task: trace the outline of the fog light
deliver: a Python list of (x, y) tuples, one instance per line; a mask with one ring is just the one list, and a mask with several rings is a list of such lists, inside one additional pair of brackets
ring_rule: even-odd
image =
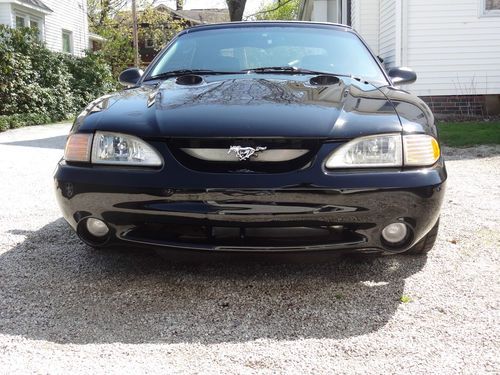
[(108, 226), (101, 220), (93, 218), (89, 218), (86, 222), (86, 226), (89, 233), (96, 237), (102, 237), (108, 234), (109, 230)]
[(391, 244), (396, 244), (401, 242), (407, 237), (408, 231), (406, 224), (398, 222), (399, 223), (393, 223), (386, 226), (382, 231), (382, 236), (384, 240)]

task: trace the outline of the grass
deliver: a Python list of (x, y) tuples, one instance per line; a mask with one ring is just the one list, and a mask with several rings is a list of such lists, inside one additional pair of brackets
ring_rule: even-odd
[(484, 122), (472, 122), (455, 122), (439, 123), (438, 126), (440, 141), (445, 145), (453, 147), (468, 147), (477, 145), (494, 144), (500, 144), (500, 121)]
[(400, 297), (400, 301), (403, 303), (409, 303), (413, 301), (412, 298), (406, 295), (403, 295)]

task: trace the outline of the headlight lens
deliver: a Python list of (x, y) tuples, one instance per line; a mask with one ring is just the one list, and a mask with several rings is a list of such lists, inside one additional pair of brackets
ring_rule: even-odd
[(116, 133), (102, 132), (96, 132), (94, 138), (92, 149), (91, 163), (96, 164), (123, 165), (146, 166), (161, 166), (162, 162), (161, 158), (157, 152), (149, 145), (140, 139), (134, 136)]
[(345, 144), (335, 151), (328, 157), (325, 165), (327, 169), (340, 168), (359, 168), (382, 167), (400, 167), (404, 165), (411, 166), (428, 166), (433, 164), (440, 158), (440, 149), (437, 140), (431, 136), (423, 134), (404, 135), (398, 134), (384, 134), (357, 138)]
[(358, 138), (353, 140), (342, 146), (329, 157), (326, 162), (326, 168), (352, 168), (375, 167), (390, 167), (402, 165), (402, 147), (400, 134), (386, 134), (382, 135), (378, 135)]

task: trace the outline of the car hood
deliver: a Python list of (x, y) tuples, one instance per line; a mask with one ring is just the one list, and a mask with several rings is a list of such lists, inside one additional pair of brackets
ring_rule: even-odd
[(315, 84), (310, 81), (311, 76), (291, 76), (246, 74), (230, 76), (206, 76), (201, 84), (191, 85), (178, 84), (175, 78), (158, 83), (127, 90), (100, 98), (87, 107), (78, 118), (74, 126), (83, 131), (105, 130), (131, 134), (147, 138), (164, 137), (260, 137), (283, 138), (320, 138), (343, 139), (370, 134), (401, 131), (401, 123), (392, 103), (381, 90), (370, 84), (351, 78), (336, 78), (327, 85)]

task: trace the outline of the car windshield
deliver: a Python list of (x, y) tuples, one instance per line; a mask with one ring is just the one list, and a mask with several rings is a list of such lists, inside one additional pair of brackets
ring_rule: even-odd
[(330, 27), (310, 27), (285, 25), (267, 26), (231, 27), (191, 31), (178, 37), (175, 41), (161, 57), (149, 73), (150, 78), (174, 71), (191, 70), (222, 72), (234, 72), (265, 67), (291, 67), (341, 75), (350, 75), (378, 82), (387, 82), (381, 70), (370, 53), (361, 41), (354, 33)]

